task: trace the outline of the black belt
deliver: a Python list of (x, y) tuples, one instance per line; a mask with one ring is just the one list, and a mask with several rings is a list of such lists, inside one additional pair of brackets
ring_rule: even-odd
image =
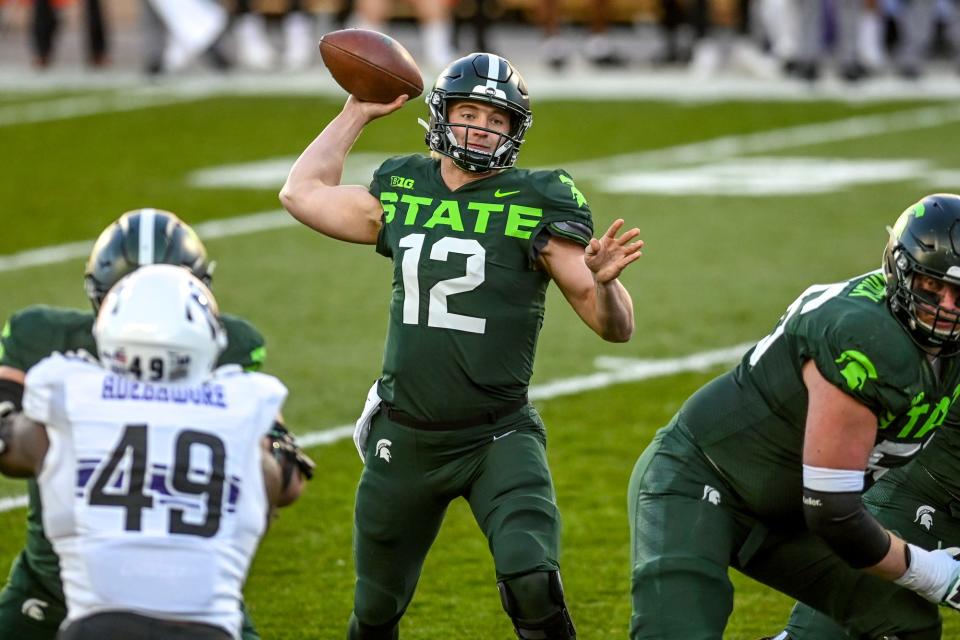
[(452, 430), (472, 427), (494, 423), (520, 409), (528, 403), (527, 394), (503, 406), (489, 410), (477, 415), (453, 420), (433, 421), (422, 420), (396, 408), (387, 402), (383, 402), (382, 406), (388, 418), (392, 421), (412, 428), (426, 430)]

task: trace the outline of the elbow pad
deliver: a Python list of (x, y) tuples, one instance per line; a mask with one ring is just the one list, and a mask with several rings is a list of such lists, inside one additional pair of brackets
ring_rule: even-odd
[(587, 246), (592, 238), (592, 229), (586, 224), (575, 221), (561, 221), (546, 225), (533, 239), (531, 255), (534, 260), (538, 258), (540, 253), (552, 237), (564, 238), (575, 242), (583, 246)]
[(803, 494), (803, 511), (808, 528), (823, 539), (832, 550), (855, 569), (861, 569), (875, 565), (885, 557), (891, 545), (890, 535), (864, 507), (861, 492), (823, 492), (804, 487)]

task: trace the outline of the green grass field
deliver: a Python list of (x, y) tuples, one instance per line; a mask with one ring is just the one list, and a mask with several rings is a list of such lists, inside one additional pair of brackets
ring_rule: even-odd
[[(872, 104), (739, 102), (697, 104), (563, 101), (535, 103), (535, 122), (521, 157), (521, 165), (568, 167), (592, 205), (598, 229), (620, 216), (642, 229), (646, 255), (622, 277), (636, 304), (637, 332), (628, 345), (605, 344), (582, 325), (555, 290), (551, 292), (533, 384), (597, 372), (596, 357), (671, 358), (762, 338), (788, 303), (810, 283), (840, 280), (878, 266), (886, 232), (901, 210), (927, 192), (957, 189), (956, 153), (946, 141), (960, 139), (960, 119), (945, 112), (909, 127), (898, 118), (929, 105), (918, 103)], [(276, 188), (191, 188), (187, 175), (198, 169), (296, 155), (339, 108), (339, 99), (231, 96), (42, 122), (0, 126), (5, 164), (0, 189), (0, 255), (91, 238), (122, 211), (146, 205), (171, 209), (192, 223), (277, 209)], [(336, 243), (297, 226), (209, 240), (207, 246), (218, 263), (214, 287), (222, 309), (250, 318), (268, 338), (268, 370), (283, 379), (292, 391), (284, 413), (296, 432), (311, 432), (353, 422), (380, 364), (390, 286), (390, 265), (369, 248)], [(564, 519), (564, 580), (581, 638), (595, 640), (625, 637), (630, 612), (626, 486), (634, 460), (689, 393), (724, 369), (623, 383), (537, 402), (548, 426), (550, 457)], [(319, 472), (299, 503), (283, 513), (261, 546), (246, 589), (247, 603), (265, 639), (341, 638), (352, 601), (351, 520), (354, 487), (361, 468), (351, 441), (311, 449)], [(426, 565), (417, 595), (402, 624), (403, 638), (510, 638), (513, 632), (501, 610), (486, 545), (464, 504), (454, 503)], [(804, 183), (758, 195), (746, 192), (632, 193), (608, 189), (604, 180), (616, 172), (725, 164), (753, 156), (775, 169), (779, 158), (806, 159), (815, 169), (800, 181), (842, 173), (822, 160), (922, 162), (910, 172), (871, 175), (826, 189)], [(84, 307), (81, 257), (50, 265), (0, 271), (0, 316), (35, 302)], [(752, 640), (779, 630), (789, 611), (789, 599), (735, 574), (737, 597), (726, 638)], [(421, 150), (420, 102), (370, 126), (354, 150), (384, 155)], [(859, 117), (880, 125), (844, 136), (799, 136), (749, 145), (750, 134)], [(24, 510), (0, 512), (0, 566), (5, 566), (22, 546)], [(617, 157), (723, 138), (734, 142), (670, 161), (670, 154)], [(10, 100), (19, 108), (63, 98), (39, 95)], [(0, 497), (22, 494), (22, 484), (3, 480)], [(960, 635), (958, 620), (949, 619), (945, 638)], [(789, 170), (772, 172), (787, 182)]]

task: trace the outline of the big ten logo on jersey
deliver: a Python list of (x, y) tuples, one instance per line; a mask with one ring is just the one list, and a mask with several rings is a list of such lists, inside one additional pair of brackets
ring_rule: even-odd
[(218, 534), (224, 514), (235, 514), (241, 493), (241, 477), (226, 474), (227, 444), (213, 433), (187, 429), (178, 431), (141, 424), (125, 425), (117, 445), (109, 453), (92, 454), (95, 449), (87, 447), (89, 454), (79, 456), (74, 497), (92, 507), (90, 514), (102, 524), (130, 532), (182, 534), (208, 538)]
[(400, 176), (391, 176), (390, 181), (392, 187), (396, 188), (409, 189), (413, 189), (415, 182), (413, 179)]
[(527, 240), (544, 215), (542, 209), (510, 202), (516, 197), (522, 197), (522, 190), (498, 190), (489, 195), (492, 201), (437, 198), (389, 191), (381, 192), (380, 199), (386, 224), (397, 224), (406, 227), (428, 229), (443, 229), (454, 232), (478, 234), (500, 233), (504, 236)]

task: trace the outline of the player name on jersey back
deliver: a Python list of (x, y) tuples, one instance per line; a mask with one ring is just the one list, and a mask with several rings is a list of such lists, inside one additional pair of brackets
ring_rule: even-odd
[(102, 381), (100, 398), (104, 400), (122, 401), (126, 400), (216, 407), (228, 409), (226, 398), (222, 384), (212, 382), (194, 386), (172, 385), (157, 385), (146, 382), (140, 382), (116, 375), (107, 375)]

